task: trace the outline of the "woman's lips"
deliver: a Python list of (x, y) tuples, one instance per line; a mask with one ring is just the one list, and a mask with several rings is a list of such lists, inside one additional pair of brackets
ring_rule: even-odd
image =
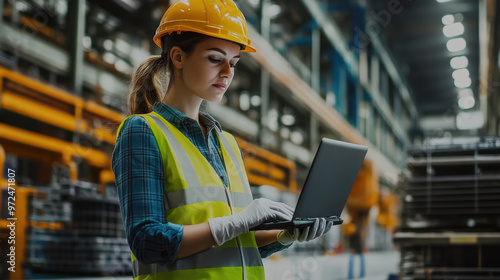
[(227, 85), (223, 83), (219, 83), (217, 84), (213, 84), (213, 86), (214, 86), (221, 90), (225, 90), (227, 86)]

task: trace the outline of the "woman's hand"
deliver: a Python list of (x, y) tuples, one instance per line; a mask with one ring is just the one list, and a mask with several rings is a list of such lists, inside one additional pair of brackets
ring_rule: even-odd
[(227, 241), (241, 234), (248, 232), (249, 229), (269, 220), (291, 220), (294, 209), (283, 203), (273, 201), (264, 198), (260, 198), (253, 201), (244, 209), (240, 212), (229, 216), (219, 217), (209, 220), (210, 228), (214, 239), (218, 245), (221, 245)]
[(278, 234), (277, 241), (284, 245), (287, 245), (295, 241), (303, 242), (312, 240), (328, 232), (333, 224), (332, 220), (327, 222), (325, 218), (316, 218), (313, 225), (307, 227), (301, 228), (286, 229)]

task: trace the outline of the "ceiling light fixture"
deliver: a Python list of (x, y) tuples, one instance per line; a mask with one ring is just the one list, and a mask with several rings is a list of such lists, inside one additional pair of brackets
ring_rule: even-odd
[(465, 79), (470, 78), (470, 74), (468, 69), (464, 68), (462, 69), (460, 69), (453, 71), (452, 75), (453, 79), (457, 80), (458, 79)]
[(466, 41), (462, 38), (454, 38), (456, 39), (451, 39), (447, 42), (446, 46), (449, 51), (452, 52), (460, 51), (466, 48)]
[(458, 104), (461, 109), (465, 110), (473, 108), (475, 104), (475, 100), (473, 96), (465, 96), (463, 97), (462, 97), (458, 100)]
[(269, 17), (269, 18), (273, 19), (277, 17), (281, 12), (281, 6), (280, 6), (276, 4), (273, 4), (268, 7), (266, 12)]
[(460, 99), (462, 97), (469, 96), (473, 96), (473, 91), (469, 88), (464, 89), (460, 90), (458, 96), (459, 94)]
[(458, 22), (447, 25), (446, 24), (443, 28), (443, 34), (447, 37), (455, 37), (463, 34), (464, 32), (464, 26), (461, 22)]
[(450, 65), (453, 69), (457, 69), (464, 68), (468, 66), (469, 62), (466, 56), (456, 56), (458, 57), (453, 57), (450, 61)]
[(453, 23), (454, 21), (454, 16), (450, 14), (448, 14), (442, 17), (442, 22), (444, 25), (448, 25)]
[(470, 77), (468, 77), (464, 79), (455, 79), (454, 82), (455, 87), (460, 88), (467, 88), (471, 86), (471, 81)]
[(250, 100), (250, 102), (252, 106), (256, 107), (260, 106), (261, 102), (261, 97), (258, 95), (253, 95)]
[(289, 126), (295, 124), (296, 119), (294, 118), (296, 117), (290, 114), (285, 114), (281, 116), (281, 121), (284, 125)]
[(247, 91), (244, 91), (240, 94), (239, 99), (239, 103), (240, 109), (244, 111), (248, 111), (250, 108), (250, 97)]

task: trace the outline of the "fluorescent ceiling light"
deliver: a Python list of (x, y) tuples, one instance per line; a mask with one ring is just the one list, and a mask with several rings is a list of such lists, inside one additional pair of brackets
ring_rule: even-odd
[(453, 57), (450, 61), (450, 66), (455, 69), (458, 69), (467, 67), (469, 62), (466, 56), (459, 56), (457, 57)]
[(240, 109), (244, 111), (248, 111), (249, 110), (251, 106), (250, 105), (250, 97), (248, 93), (244, 92), (240, 94), (239, 99), (239, 103)]
[(304, 137), (301, 132), (296, 131), (292, 131), (294, 132), (291, 132), (290, 138), (292, 142), (298, 145), (301, 145), (304, 141)]
[(92, 45), (92, 41), (91, 37), (87, 36), (85, 36), (84, 38), (83, 36), (82, 42), (85, 49), (90, 49)]
[(106, 39), (103, 44), (104, 48), (108, 51), (111, 51), (113, 48), (114, 44), (112, 40), (108, 39)]
[(464, 79), (455, 79), (454, 81), (454, 85), (458, 88), (466, 88), (471, 86), (471, 81), (470, 77), (468, 77)]
[(465, 110), (473, 108), (475, 104), (475, 100), (473, 96), (465, 96), (463, 97), (462, 97), (458, 100), (458, 104), (461, 109)]
[(473, 91), (469, 88), (465, 88), (467, 89), (463, 89), (459, 91), (459, 95), (460, 99), (462, 97), (469, 96), (473, 96)]
[(466, 45), (466, 41), (462, 38), (454, 38), (456, 39), (451, 39), (446, 43), (447, 48), (450, 52), (454, 52), (459, 51), (465, 49)]
[(122, 39), (118, 38), (117, 37), (115, 44), (115, 48), (120, 52), (123, 54), (129, 54), (130, 50), (131, 47), (129, 43)]
[(123, 60), (122, 59), (118, 59), (115, 63), (114, 65), (117, 70), (121, 72), (127, 73), (131, 73), (132, 72), (132, 68), (130, 67), (128, 63), (127, 63)]
[(477, 129), (481, 128), (484, 124), (484, 117), (482, 112), (480, 111), (474, 111), (472, 112), (461, 112), (457, 114), (456, 121), (457, 128), (462, 130), (473, 129)]
[(443, 3), (451, 1), (452, 0), (435, 0), (439, 3)]
[(259, 0), (250, 0), (246, 1), (254, 8), (257, 8), (259, 6), (260, 2)]
[(294, 123), (295, 125), (295, 116), (294, 116), (290, 114), (286, 114), (281, 116), (281, 121), (284, 125), (289, 126), (293, 125)]
[(454, 71), (452, 74), (452, 76), (455, 80), (460, 79), (465, 79), (470, 77), (470, 74), (468, 69), (464, 68), (463, 69), (459, 69)]
[(270, 130), (275, 132), (278, 131), (279, 127), (278, 121), (279, 115), (278, 111), (274, 108), (273, 108), (269, 110), (267, 118), (267, 125), (270, 129)]
[(447, 25), (446, 24), (443, 28), (443, 34), (447, 37), (453, 37), (461, 35), (464, 33), (464, 26), (461, 22), (458, 22)]
[(444, 25), (448, 25), (453, 23), (454, 21), (454, 16), (450, 14), (448, 14), (442, 17), (442, 22)]
[(288, 139), (290, 136), (290, 130), (288, 128), (284, 127), (280, 129), (280, 136), (285, 139)]
[(104, 61), (110, 64), (114, 64), (116, 62), (117, 58), (113, 53), (109, 52), (105, 52), (103, 56)]
[(250, 100), (251, 105), (256, 107), (260, 106), (261, 102), (261, 97), (258, 95), (253, 95)]
[(280, 6), (276, 4), (273, 4), (268, 7), (266, 12), (269, 17), (270, 18), (272, 19), (278, 16), (281, 12), (281, 8)]

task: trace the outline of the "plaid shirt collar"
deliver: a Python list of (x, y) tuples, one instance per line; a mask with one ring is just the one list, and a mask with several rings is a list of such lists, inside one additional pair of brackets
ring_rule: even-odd
[[(198, 123), (193, 119), (187, 116), (181, 112), (164, 103), (160, 102), (155, 102), (153, 110), (162, 116), (166, 120), (176, 127), (180, 128), (184, 126), (189, 126), (198, 125)], [(222, 133), (222, 129), (220, 123), (207, 113), (203, 112), (200, 112), (199, 117), (200, 122), (206, 127), (207, 131), (211, 131), (212, 129), (216, 129), (218, 133)]]

